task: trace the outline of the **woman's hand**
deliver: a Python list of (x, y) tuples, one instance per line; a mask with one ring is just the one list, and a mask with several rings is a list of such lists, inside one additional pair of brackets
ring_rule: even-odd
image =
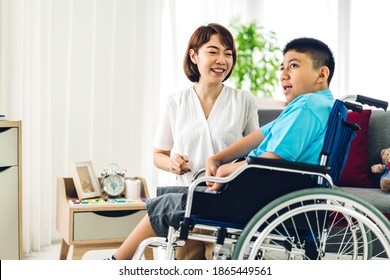
[(170, 167), (169, 171), (172, 173), (179, 175), (182, 175), (188, 172), (191, 172), (191, 168), (188, 167), (188, 163), (189, 161), (187, 156), (186, 155), (174, 154), (170, 159)]

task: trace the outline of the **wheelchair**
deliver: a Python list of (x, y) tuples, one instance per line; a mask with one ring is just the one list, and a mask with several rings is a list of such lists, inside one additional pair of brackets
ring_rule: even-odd
[[(213, 260), (345, 260), (390, 259), (390, 224), (386, 217), (376, 208), (360, 198), (337, 189), (337, 182), (346, 161), (350, 144), (359, 126), (346, 122), (348, 109), (360, 111), (362, 107), (359, 103), (386, 109), (388, 103), (363, 96), (348, 96), (349, 99), (354, 98), (357, 103), (341, 100), (336, 100), (329, 119), (320, 165), (315, 165), (255, 157), (246, 158), (247, 165), (242, 166), (227, 177), (218, 177), (202, 176), (202, 171), (195, 175), (188, 189), (186, 209), (178, 229), (170, 227), (167, 237), (148, 238), (139, 245), (133, 259), (141, 259), (146, 247), (158, 246), (165, 249), (165, 259), (174, 259), (176, 248), (181, 246), (188, 239), (214, 243)], [(224, 187), (221, 191), (215, 192), (198, 191), (207, 181), (223, 183)], [(210, 235), (193, 231), (194, 228), (209, 230)]]

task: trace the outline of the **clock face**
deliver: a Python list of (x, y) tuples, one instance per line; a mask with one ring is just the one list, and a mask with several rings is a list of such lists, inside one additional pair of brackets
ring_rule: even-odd
[(122, 193), (125, 187), (123, 178), (118, 175), (109, 175), (108, 177), (104, 178), (103, 185), (103, 189), (108, 195), (112, 196), (116, 196)]

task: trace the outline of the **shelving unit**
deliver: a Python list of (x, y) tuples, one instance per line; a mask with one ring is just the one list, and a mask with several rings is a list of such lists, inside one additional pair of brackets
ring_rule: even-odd
[(0, 222), (1, 226), (0, 235), (0, 260), (11, 260), (22, 259), (22, 209), (21, 211), (22, 199), (22, 142), (21, 121), (0, 121), (0, 189), (4, 199), (0, 205)]

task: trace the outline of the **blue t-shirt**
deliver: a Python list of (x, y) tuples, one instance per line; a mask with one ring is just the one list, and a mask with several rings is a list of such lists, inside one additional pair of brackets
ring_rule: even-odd
[(265, 152), (273, 152), (286, 160), (314, 164), (319, 164), (320, 156), (324, 141), (329, 116), (334, 103), (334, 99), (330, 90), (325, 90), (314, 93), (304, 94), (296, 98), (285, 108), (277, 119), (260, 128), (265, 138), (259, 147), (250, 152), (248, 156), (259, 156)]

